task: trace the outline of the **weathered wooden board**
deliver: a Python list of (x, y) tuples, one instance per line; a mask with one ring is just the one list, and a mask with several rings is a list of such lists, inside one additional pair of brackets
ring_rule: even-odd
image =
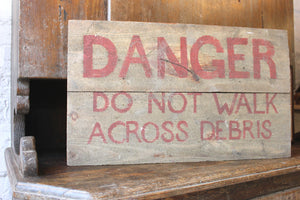
[(198, 25), (91, 21), (69, 21), (68, 64), (67, 156), (68, 165), (91, 165), (184, 162), (190, 162), (212, 160), (224, 160), (290, 157), (291, 125), (290, 83), (289, 58), (286, 31)]
[(286, 31), (278, 30), (242, 28), (231, 27), (196, 25), (125, 22), (87, 21), (70, 21), (69, 25), (68, 78), (68, 91), (158, 91), (223, 92), (290, 92), (290, 81), (289, 58), (287, 36)]
[(19, 23), (15, 33), (19, 35), (16, 41), (18, 43), (18, 77), (26, 79), (30, 78), (57, 79), (65, 79), (67, 76), (67, 50), (68, 20), (75, 19), (106, 20), (107, 10), (107, 0), (74, 0), (70, 1), (62, 0), (58, 1), (40, 0), (12, 0), (18, 4), (18, 14)]
[(285, 94), (222, 93), (101, 93), (95, 92), (79, 93), (75, 92), (68, 95), (68, 165), (74, 165), (121, 164), (175, 162), (185, 162), (209, 160), (223, 160), (269, 158), (290, 156), (290, 132), (291, 128), (289, 96)]

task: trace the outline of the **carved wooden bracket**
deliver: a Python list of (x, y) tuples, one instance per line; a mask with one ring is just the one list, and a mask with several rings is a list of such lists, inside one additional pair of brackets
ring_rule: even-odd
[(38, 163), (37, 154), (35, 146), (35, 138), (32, 136), (24, 136), (26, 137), (22, 137), (20, 141), (20, 156), (19, 154), (20, 162), (20, 167), (21, 173), (24, 177), (31, 176), (37, 176), (38, 174)]

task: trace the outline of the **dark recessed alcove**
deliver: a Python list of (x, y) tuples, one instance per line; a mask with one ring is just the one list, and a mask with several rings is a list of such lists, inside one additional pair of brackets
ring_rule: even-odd
[(67, 81), (65, 80), (46, 80), (30, 80), (30, 113), (26, 116), (25, 127), (25, 132), (26, 136), (34, 136), (36, 140), (36, 147), (38, 153), (49, 152), (58, 152), (65, 153), (66, 147), (66, 121)]

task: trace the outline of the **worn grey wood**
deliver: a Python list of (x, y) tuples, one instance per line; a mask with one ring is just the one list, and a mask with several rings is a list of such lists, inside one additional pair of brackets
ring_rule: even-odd
[(99, 165), (151, 163), (187, 162), (214, 160), (232, 160), (289, 157), (291, 145), (291, 118), (289, 57), (286, 32), (279, 30), (257, 29), (230, 27), (176, 24), (143, 23), (132, 22), (70, 21), (69, 26), (68, 57), (67, 158), (68, 165)]
[(22, 114), (24, 115), (29, 113), (30, 109), (30, 107), (29, 96), (19, 96), (18, 94), (17, 99), (17, 114)]
[[(290, 157), (291, 126), (289, 96), (285, 94), (222, 93), (199, 93), (195, 94), (187, 93), (164, 93), (125, 93), (93, 93), (89, 92), (81, 93), (68, 93), (68, 114), (67, 147), (68, 165), (92, 165), (148, 163), (183, 162), (214, 160), (257, 159), (263, 158)], [(222, 109), (226, 103), (229, 109)], [(164, 100), (161, 99), (164, 94)]]
[[(128, 22), (84, 21), (69, 21), (68, 46), (68, 91), (137, 91), (208, 92), (290, 92), (289, 50), (286, 31), (282, 30), (261, 29), (183, 24), (171, 24)], [(264, 40), (274, 48), (274, 55), (270, 56), (276, 67), (276, 78), (270, 78), (270, 68), (267, 63), (268, 59), (260, 59), (261, 70), (254, 70), (254, 40)], [(235, 70), (249, 76), (246, 78), (240, 78), (232, 73), (236, 78), (230, 78), (228, 44), (230, 37), (239, 40), (233, 47), (233, 56), (230, 63), (235, 66)], [(84, 77), (83, 64), (89, 58), (93, 60), (93, 70), (103, 70), (108, 73), (101, 75), (105, 77)], [(213, 62), (224, 62), (224, 78), (217, 77), (208, 79), (200, 75), (206, 73), (211, 75), (217, 68)], [(186, 38), (188, 66), (181, 64), (181, 38)], [(85, 51), (86, 57), (84, 61), (84, 35), (93, 43), (92, 50)], [(164, 54), (167, 49), (164, 43), (168, 44), (175, 57), (171, 59)], [(164, 79), (158, 74), (158, 62), (165, 66)], [(180, 78), (172, 63), (186, 73), (187, 77)], [(98, 44), (92, 38), (103, 37), (107, 46)], [(132, 57), (145, 64), (135, 63), (132, 59), (126, 66), (126, 57)], [(259, 53), (263, 54), (268, 51), (265, 45), (259, 45)], [(158, 38), (164, 38), (165, 42), (161, 42), (161, 48), (158, 48)], [(200, 45), (200, 37), (204, 45), (198, 50), (194, 44)], [(197, 64), (201, 65), (201, 72), (194, 69)], [(254, 78), (256, 74), (260, 74), (260, 78)], [(126, 72), (124, 65), (129, 68)], [(197, 55), (190, 55), (193, 51)], [(116, 47), (108, 50), (112, 46)], [(163, 55), (158, 57), (159, 53)], [(109, 54), (111, 58), (107, 59)]]
[(18, 32), (19, 26), (19, 20), (20, 16), (19, 15), (20, 1), (18, 0), (13, 0), (12, 3), (12, 12), (13, 16), (12, 25), (12, 43), (11, 64), (11, 112), (12, 132), (11, 136), (12, 140), (12, 147), (15, 153), (19, 155), (19, 150), (20, 138), (25, 135), (25, 131), (20, 128), (21, 127), (25, 127), (24, 123), (26, 122), (22, 121), (25, 117), (21, 115), (16, 115), (17, 111), (17, 99), (18, 77), (19, 55), (19, 42), (18, 44), (19, 38), (19, 30)]
[(35, 138), (32, 136), (24, 136), (26, 137), (22, 137), (20, 141), (20, 153), (19, 157), (20, 161), (20, 167), (22, 175), (26, 177), (29, 176), (37, 176), (38, 174), (38, 161), (36, 149), (35, 144)]

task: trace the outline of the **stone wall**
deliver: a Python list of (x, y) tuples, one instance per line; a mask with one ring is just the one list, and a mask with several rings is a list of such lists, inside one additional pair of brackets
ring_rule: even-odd
[(5, 0), (1, 1), (0, 12), (0, 72), (0, 200), (7, 200), (11, 199), (11, 191), (4, 158), (4, 153), (5, 149), (11, 145), (10, 136), (11, 136), (10, 102), (10, 92), (11, 60), (11, 6), (12, 0)]

